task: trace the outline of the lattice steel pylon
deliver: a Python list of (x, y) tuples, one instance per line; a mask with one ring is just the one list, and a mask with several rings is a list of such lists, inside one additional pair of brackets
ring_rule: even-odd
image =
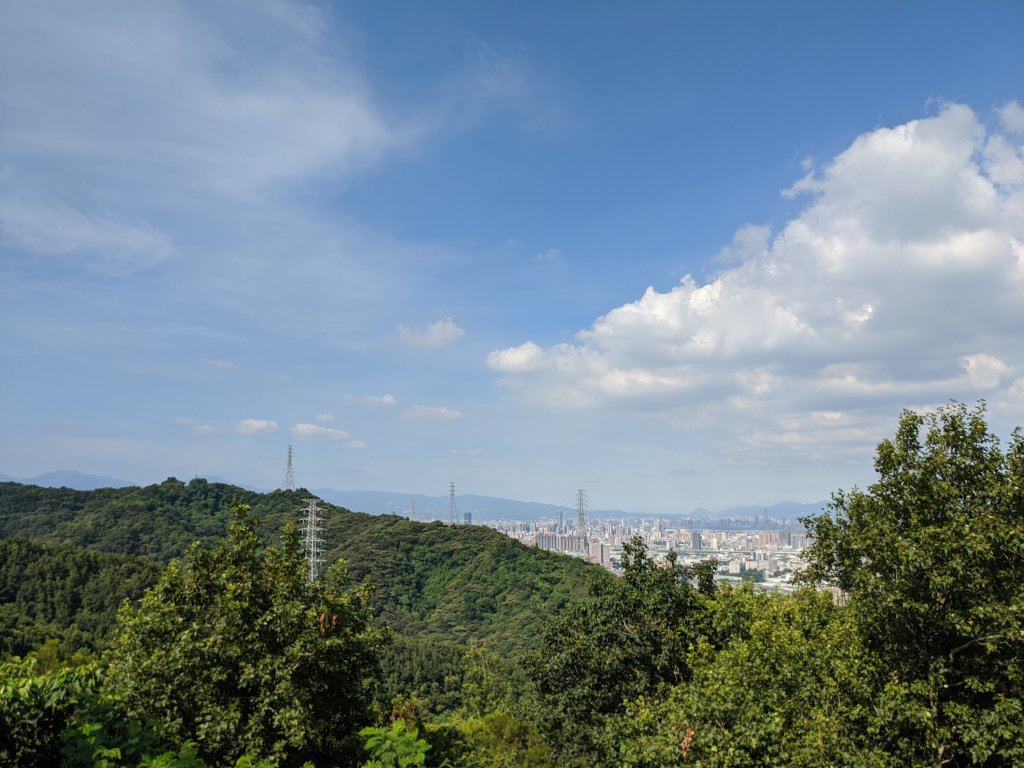
[(321, 535), (319, 512), (317, 505), (319, 499), (313, 498), (306, 499), (307, 505), (303, 510), (302, 526), (300, 532), (303, 538), (303, 544), (306, 555), (309, 582), (314, 582), (318, 580), (322, 561), (323, 549), (323, 543)]
[(586, 537), (587, 534), (585, 510), (586, 506), (586, 495), (584, 489), (579, 489), (577, 497), (577, 508), (576, 529), (575, 534), (581, 536)]
[(449, 525), (455, 526), (456, 522), (456, 513), (455, 490), (455, 482), (450, 482), (449, 492), (450, 512)]
[(295, 484), (293, 472), (293, 450), (290, 444), (288, 448), (286, 471), (282, 486), (282, 490), (291, 491), (295, 490)]

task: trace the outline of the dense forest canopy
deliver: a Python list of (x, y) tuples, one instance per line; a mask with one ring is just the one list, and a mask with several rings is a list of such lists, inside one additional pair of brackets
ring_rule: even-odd
[[(34, 537), (0, 541), (1, 628), (9, 657), (0, 670), (0, 759), (27, 765), (296, 765), (310, 759), (318, 766), (735, 766), (1007, 767), (1024, 764), (1024, 438), (1018, 430), (1004, 448), (985, 424), (984, 410), (953, 403), (931, 414), (903, 413), (895, 437), (878, 445), (875, 484), (836, 492), (830, 508), (804, 521), (814, 539), (798, 591), (789, 595), (714, 584), (714, 565), (654, 561), (639, 538), (625, 547), (625, 576), (617, 579), (571, 559), (526, 548), (492, 531), (363, 515), (328, 507), (327, 549), (348, 564), (332, 566), (322, 583), (306, 584), (293, 523), (304, 494), (255, 494), (202, 481), (85, 494), (4, 484), (0, 490), (0, 531)], [(235, 508), (228, 497), (251, 504), (261, 519)], [(128, 597), (115, 622), (110, 606)], [(840, 587), (841, 602), (819, 587)]]

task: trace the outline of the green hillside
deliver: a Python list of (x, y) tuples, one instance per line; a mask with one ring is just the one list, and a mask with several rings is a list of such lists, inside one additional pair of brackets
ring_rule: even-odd
[[(585, 596), (592, 581), (604, 572), (579, 560), (526, 547), (486, 527), (449, 527), (438, 523), (420, 523), (393, 516), (369, 516), (324, 503), (322, 507), (326, 560), (344, 559), (356, 581), (378, 585), (372, 602), (379, 618), (403, 637), (434, 643), (481, 643), (501, 653), (533, 645), (544, 622), (570, 601)], [(263, 494), (200, 479), (185, 483), (172, 478), (148, 487), (79, 491), (0, 483), (0, 538), (25, 537), (38, 541), (145, 558), (163, 564), (180, 555), (196, 540), (209, 545), (226, 535), (232, 500), (248, 504), (260, 519), (262, 536), (269, 543), (276, 541), (287, 523), (297, 523), (309, 494), (304, 490)]]
[(161, 570), (159, 565), (147, 559), (126, 555), (90, 551), (67, 544), (53, 544), (23, 539), (0, 539), (0, 653), (23, 655), (50, 638), (59, 639), (67, 651), (102, 648), (113, 626), (117, 609), (124, 599), (138, 599), (146, 588), (155, 583)]

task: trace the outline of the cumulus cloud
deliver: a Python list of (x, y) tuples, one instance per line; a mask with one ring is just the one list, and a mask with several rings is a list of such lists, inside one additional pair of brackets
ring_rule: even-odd
[(293, 426), (291, 430), (293, 437), (300, 440), (323, 440), (334, 441), (347, 440), (350, 436), (346, 431), (339, 429), (326, 427), (309, 423), (298, 423)]
[(332, 414), (326, 413), (317, 414), (315, 418), (316, 421), (322, 424), (334, 422), (335, 416)]
[(256, 435), (273, 433), (279, 430), (279, 426), (277, 422), (273, 420), (259, 419), (250, 419), (239, 420), (235, 426), (235, 431), (244, 435)]
[(728, 264), (741, 263), (764, 254), (770, 242), (771, 228), (766, 225), (759, 225), (749, 224), (737, 230), (731, 243), (720, 250), (716, 257), (717, 261)]
[(417, 405), (406, 410), (404, 414), (405, 418), (412, 420), (431, 420), (436, 421), (455, 420), (459, 419), (463, 416), (460, 411), (443, 406), (435, 406)]
[(449, 316), (423, 328), (413, 328), (403, 325), (399, 326), (399, 338), (401, 342), (408, 345), (426, 349), (438, 348), (452, 343), (464, 336), (465, 332)]
[[(751, 451), (768, 440), (763, 435), (788, 435), (790, 449), (806, 450), (827, 431), (834, 439), (855, 441), (872, 428), (871, 414), (950, 398), (999, 397), (1024, 371), (1020, 331), (1024, 324), (1024, 205), (1017, 166), (1022, 154), (1021, 143), (1008, 134), (989, 133), (969, 107), (953, 104), (931, 117), (861, 135), (849, 148), (793, 185), (785, 194), (810, 198), (806, 207), (773, 237), (767, 228), (744, 226), (722, 254), (743, 259), (705, 283), (688, 276), (666, 293), (650, 287), (638, 300), (613, 309), (577, 335), (575, 341), (544, 348), (532, 341), (488, 354), (487, 365), (502, 375), (502, 385), (523, 398), (577, 408), (613, 405), (662, 412), (671, 423), (689, 427), (731, 420)], [(859, 420), (798, 422), (797, 413), (860, 413)], [(1016, 107), (1002, 112), (1004, 125), (1017, 119)]]

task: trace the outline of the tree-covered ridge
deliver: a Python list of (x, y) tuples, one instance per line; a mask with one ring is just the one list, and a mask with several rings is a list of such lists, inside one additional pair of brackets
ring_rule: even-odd
[[(372, 602), (380, 620), (404, 636), (446, 643), (484, 640), (503, 651), (527, 646), (536, 641), (543, 623), (572, 599), (584, 596), (592, 580), (605, 577), (602, 570), (568, 557), (526, 547), (490, 529), (415, 522), (394, 516), (372, 516), (321, 503), (326, 562), (343, 559), (355, 579), (378, 585)], [(297, 522), (309, 493), (302, 490), (261, 494), (196, 478), (187, 484), (172, 478), (160, 484), (140, 488), (106, 489), (87, 492), (0, 483), (0, 537), (19, 535), (103, 551), (145, 556), (164, 563), (181, 556), (192, 542), (212, 545), (226, 534), (233, 502), (247, 504), (260, 522), (258, 527), (265, 542), (275, 542), (286, 524)]]
[(103, 648), (114, 624), (117, 610), (125, 599), (138, 600), (146, 588), (155, 583), (161, 570), (159, 565), (147, 559), (125, 555), (91, 551), (65, 544), (52, 544), (24, 539), (0, 540), (0, 653), (23, 655), (49, 639), (59, 639), (66, 651)]
[(0, 538), (23, 537), (70, 544), (102, 551), (145, 556), (163, 563), (180, 556), (195, 541), (211, 544), (226, 535), (232, 502), (248, 504), (263, 518), (301, 505), (302, 494), (295, 492), (260, 494), (227, 484), (209, 482), (198, 478), (186, 483), (170, 478), (161, 483), (144, 487), (108, 488), (91, 491), (45, 488), (14, 483), (0, 483)]

